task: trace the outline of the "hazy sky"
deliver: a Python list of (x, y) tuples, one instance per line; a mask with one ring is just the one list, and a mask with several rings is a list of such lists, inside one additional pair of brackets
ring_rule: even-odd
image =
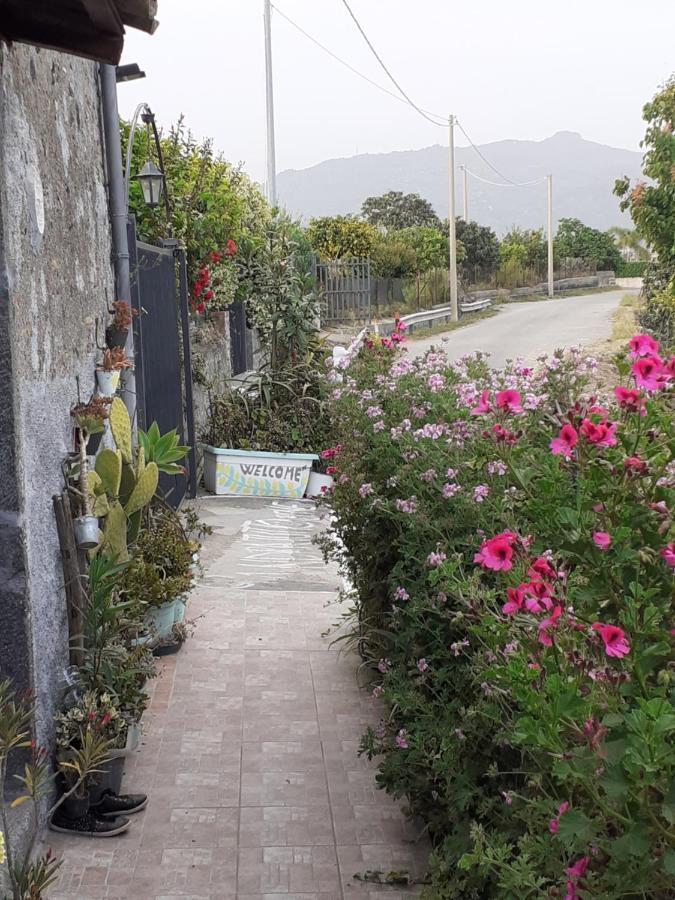
[[(418, 105), (445, 115), (457, 114), (476, 144), (508, 138), (540, 140), (559, 130), (579, 131), (587, 139), (636, 150), (644, 130), (640, 115), (642, 105), (675, 69), (675, 0), (396, 0), (350, 0), (351, 6), (374, 45), (404, 89)], [(138, 101), (148, 101), (165, 127), (183, 113), (196, 136), (211, 136), (229, 160), (242, 163), (256, 180), (265, 178), (265, 106), (263, 0), (159, 0), (160, 27), (153, 37), (128, 30), (123, 62), (139, 62), (148, 78), (119, 86), (120, 113), (129, 117)], [(277, 170), (306, 167), (331, 157), (422, 147), (446, 141), (445, 131), (423, 120), (417, 113), (363, 81), (327, 55), (273, 12)], [(335, 53), (380, 84), (393, 88), (369, 51), (340, 0), (275, 0), (275, 5)]]

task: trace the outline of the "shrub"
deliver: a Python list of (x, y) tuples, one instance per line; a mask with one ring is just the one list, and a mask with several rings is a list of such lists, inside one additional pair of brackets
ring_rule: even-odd
[(650, 296), (639, 315), (639, 322), (642, 327), (650, 332), (659, 340), (669, 343), (675, 342), (675, 279), (668, 287)]
[(429, 898), (594, 897), (670, 897), (675, 875), (674, 694), (672, 595), (675, 549), (672, 511), (675, 483), (675, 429), (672, 423), (674, 362), (662, 363), (650, 338), (632, 340), (632, 359), (617, 358), (618, 383), (611, 403), (586, 392), (595, 364), (575, 351), (542, 359), (536, 370), (516, 362), (500, 373), (491, 371), (481, 355), (450, 363), (438, 352), (412, 362), (374, 340), (345, 369), (331, 399), (335, 452), (334, 531), (323, 540), (326, 553), (340, 559), (354, 588), (354, 642), (366, 662), (374, 694), (386, 700), (385, 720), (364, 735), (362, 750), (380, 759), (379, 786), (406, 799), (411, 812), (425, 819), (433, 844)]
[(642, 277), (645, 273), (649, 261), (639, 260), (630, 261), (622, 260), (616, 267), (615, 273), (617, 277)]

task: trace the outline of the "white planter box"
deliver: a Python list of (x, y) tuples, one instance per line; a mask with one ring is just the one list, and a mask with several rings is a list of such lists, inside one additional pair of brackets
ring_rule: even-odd
[(306, 491), (306, 496), (311, 498), (323, 496), (332, 488), (334, 481), (333, 476), (313, 471), (310, 474)]
[(121, 372), (118, 370), (108, 371), (97, 369), (96, 376), (98, 388), (101, 395), (107, 397), (114, 395), (119, 385)]
[(297, 499), (302, 498), (305, 493), (312, 465), (319, 457), (314, 454), (280, 453), (216, 448), (204, 446), (204, 482), (208, 491), (218, 495), (271, 497)]

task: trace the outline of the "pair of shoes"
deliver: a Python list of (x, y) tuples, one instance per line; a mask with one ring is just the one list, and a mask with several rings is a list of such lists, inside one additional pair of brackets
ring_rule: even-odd
[(118, 795), (107, 789), (99, 801), (94, 805), (83, 815), (75, 819), (67, 817), (60, 809), (55, 812), (49, 824), (50, 829), (58, 832), (76, 834), (93, 837), (110, 837), (118, 835), (126, 831), (131, 823), (123, 813), (129, 815), (140, 811), (146, 807), (148, 800), (145, 794), (123, 795)]

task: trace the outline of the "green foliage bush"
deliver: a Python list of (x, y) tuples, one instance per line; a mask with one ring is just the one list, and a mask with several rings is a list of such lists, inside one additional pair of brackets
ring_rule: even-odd
[[(588, 390), (596, 364), (575, 352), (544, 358), (536, 370), (517, 361), (502, 372), (491, 372), (480, 355), (450, 363), (436, 351), (414, 362), (372, 339), (344, 372), (331, 401), (336, 486), (332, 497), (333, 532), (324, 539), (325, 552), (339, 559), (353, 588), (353, 630), (346, 639), (362, 653), (374, 695), (385, 700), (385, 719), (363, 737), (363, 751), (380, 759), (378, 783), (424, 821), (433, 840), (429, 900), (546, 897), (667, 900), (675, 884), (675, 660), (673, 652), (673, 599), (675, 468), (674, 365), (617, 357), (617, 396), (605, 401)], [(652, 364), (662, 374), (649, 391), (640, 386)], [(632, 347), (635, 354), (652, 354), (654, 347), (644, 338)]]
[(617, 266), (615, 270), (615, 275), (618, 277), (643, 277), (648, 266), (648, 262), (643, 260), (631, 261), (622, 260)]
[(579, 259), (594, 262), (599, 270), (615, 270), (623, 260), (612, 235), (608, 232), (604, 232), (586, 225), (576, 218), (564, 218), (560, 220), (554, 242), (554, 251), (557, 258), (562, 259)]
[(379, 233), (373, 225), (351, 216), (336, 216), (311, 219), (307, 231), (308, 240), (314, 252), (325, 260), (333, 260), (351, 257), (369, 257), (372, 253), (378, 239)]

